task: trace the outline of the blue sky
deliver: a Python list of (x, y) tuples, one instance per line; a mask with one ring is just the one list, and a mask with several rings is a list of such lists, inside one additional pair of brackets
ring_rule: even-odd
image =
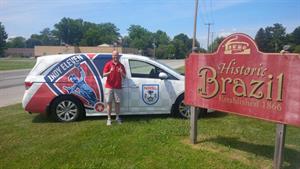
[[(0, 0), (0, 21), (5, 27), (9, 37), (22, 36), (28, 38), (31, 34), (38, 33), (44, 28), (48, 27), (52, 29), (54, 24), (58, 22), (64, 17), (69, 17), (74, 19), (81, 18), (86, 21), (98, 23), (108, 22), (112, 22), (119, 28), (122, 35), (126, 35), (128, 27), (132, 24), (138, 24), (151, 31), (162, 30), (166, 32), (172, 37), (177, 34), (184, 33), (191, 37), (193, 32), (194, 0)], [(275, 23), (281, 23), (286, 27), (288, 34), (300, 25), (300, 0), (199, 0), (199, 8), (197, 30), (197, 39), (201, 41), (201, 46), (206, 47), (207, 28), (204, 24), (210, 22), (215, 23), (211, 28), (214, 37), (228, 35), (235, 32), (242, 32), (254, 37), (259, 28), (273, 25)]]

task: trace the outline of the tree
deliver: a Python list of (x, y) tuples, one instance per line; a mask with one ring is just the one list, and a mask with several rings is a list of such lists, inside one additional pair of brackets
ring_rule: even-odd
[(161, 45), (165, 45), (169, 44), (170, 40), (170, 39), (166, 32), (159, 30), (157, 31), (153, 34), (154, 41), (156, 45), (157, 46)]
[(37, 45), (41, 45), (50, 46), (59, 45), (59, 39), (54, 35), (52, 30), (49, 29), (51, 28), (46, 28), (41, 31), (40, 30), (40, 34), (32, 34), (30, 38), (26, 41), (26, 45), (28, 48), (32, 48)]
[(185, 58), (186, 54), (187, 56), (188, 50), (188, 49), (185, 44), (184, 41), (180, 40), (181, 39), (176, 39), (174, 38), (172, 42), (172, 44), (173, 44), (175, 48), (175, 52), (174, 55), (175, 53), (174, 59), (181, 59)]
[(174, 45), (172, 44), (161, 44), (161, 46), (160, 44), (156, 50), (156, 57), (159, 59), (172, 59), (170, 58), (174, 59), (176, 50)]
[(255, 37), (255, 40), (260, 50), (264, 52), (279, 52), (282, 48), (287, 42), (287, 39), (285, 29), (281, 24), (280, 24), (277, 23), (272, 26), (269, 26), (264, 29), (262, 28), (260, 28)]
[(2, 57), (5, 49), (6, 47), (6, 40), (8, 37), (7, 33), (6, 33), (4, 25), (2, 25), (1, 21), (0, 23), (0, 57)]
[(53, 32), (56, 37), (57, 37), (63, 42), (70, 45), (78, 45), (82, 39), (84, 34), (83, 29), (84, 31), (84, 23), (82, 19), (77, 19), (65, 18), (66, 17), (62, 18), (60, 22), (54, 25), (55, 28)]
[(168, 44), (166, 49), (167, 53), (167, 58), (170, 59), (168, 58), (172, 59), (175, 59), (175, 54), (176, 50), (175, 46), (171, 43), (169, 44)]
[(296, 28), (295, 29), (291, 34), (292, 35), (291, 42), (295, 44), (296, 45), (300, 45), (300, 26), (299, 26)]
[[(175, 58), (179, 58), (182, 59), (186, 57), (191, 51), (192, 49), (192, 45), (193, 39), (190, 38), (186, 35), (182, 33), (175, 36), (174, 37), (172, 43), (175, 47)], [(195, 46), (199, 48), (199, 46), (200, 46), (198, 41), (196, 41)]]
[(19, 36), (14, 38), (9, 38), (7, 43), (7, 47), (10, 48), (25, 48), (26, 46), (26, 39), (23, 37)]
[(289, 51), (292, 52), (296, 53), (300, 53), (300, 26), (297, 27), (297, 29), (296, 27), (292, 33), (286, 35), (287, 44), (290, 45)]
[(220, 44), (225, 38), (223, 37), (218, 37), (215, 39), (214, 40), (212, 43), (212, 45), (211, 43), (208, 49), (208, 51), (215, 52), (216, 52), (216, 51), (218, 48)]
[(276, 52), (280, 52), (285, 44), (286, 44), (286, 28), (284, 28), (282, 24), (279, 24), (277, 23), (272, 26), (274, 27), (267, 27), (266, 29), (267, 33), (269, 30), (272, 38), (271, 39), (271, 45), (274, 46), (274, 50), (272, 51)]
[(130, 47), (130, 38), (128, 36), (124, 36), (122, 39), (122, 44), (120, 44), (124, 47)]
[(175, 36), (174, 35), (174, 39), (175, 39), (179, 40), (183, 42), (187, 48), (192, 48), (192, 43), (189, 42), (190, 39), (189, 38), (186, 34), (181, 33), (179, 34)]
[(164, 59), (171, 58), (173, 53), (173, 56), (175, 52), (175, 48), (174, 45), (170, 44), (170, 38), (165, 31), (157, 30), (156, 32), (152, 34), (153, 36), (153, 41), (152, 47), (154, 47), (153, 45), (155, 45), (156, 49), (156, 57), (160, 59)]
[(58, 45), (60, 44), (59, 41), (58, 37), (55, 36), (53, 32), (54, 31), (49, 28), (46, 28), (44, 29), (40, 32), (40, 39), (43, 45), (47, 45), (51, 46), (54, 45)]
[(111, 44), (116, 43), (118, 40), (120, 36), (119, 32), (118, 32), (119, 30), (114, 24), (110, 23), (101, 23), (103, 24), (92, 25), (88, 28), (84, 34), (84, 36), (80, 43), (81, 45), (96, 46), (104, 43)]
[(267, 51), (269, 47), (268, 48), (268, 43), (265, 30), (262, 28), (260, 28), (256, 34), (255, 39), (257, 45), (260, 51)]
[(298, 46), (295, 46), (293, 52), (295, 53), (299, 53), (300, 55), (300, 45), (296, 45)]
[(42, 45), (42, 42), (39, 40), (34, 38), (30, 38), (28, 39), (27, 39), (25, 43), (26, 43), (26, 47), (29, 48), (35, 48), (33, 47), (38, 46)]
[(152, 32), (151, 32), (139, 25), (132, 25), (128, 28), (129, 46), (129, 47), (136, 48), (143, 51), (146, 55), (150, 55), (151, 54), (146, 52), (149, 51), (146, 49), (150, 48), (154, 48), (153, 47), (152, 43), (154, 42), (154, 37)]

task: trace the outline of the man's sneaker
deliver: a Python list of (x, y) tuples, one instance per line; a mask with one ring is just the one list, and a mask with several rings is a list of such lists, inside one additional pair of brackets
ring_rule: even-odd
[(108, 118), (107, 122), (107, 126), (111, 126), (112, 123), (110, 118), (109, 120)]
[(122, 122), (121, 118), (117, 118), (116, 121), (118, 124), (122, 124)]

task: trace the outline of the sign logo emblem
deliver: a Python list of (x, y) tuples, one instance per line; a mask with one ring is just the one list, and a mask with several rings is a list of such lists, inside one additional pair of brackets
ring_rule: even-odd
[(250, 46), (247, 42), (242, 41), (238, 41), (238, 36), (236, 36), (226, 42), (224, 46), (225, 46), (224, 54), (249, 54), (251, 53)]
[(149, 105), (154, 105), (159, 99), (159, 85), (157, 84), (146, 84), (142, 85), (142, 98), (144, 102), (145, 103)]

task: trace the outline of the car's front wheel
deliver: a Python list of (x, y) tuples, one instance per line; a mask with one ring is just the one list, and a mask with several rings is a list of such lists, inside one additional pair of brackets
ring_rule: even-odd
[(51, 106), (51, 114), (54, 119), (58, 121), (64, 122), (68, 122), (75, 121), (84, 113), (82, 104), (81, 103), (78, 99), (72, 96), (68, 95), (64, 96), (62, 96), (53, 101), (52, 105)]
[(179, 96), (176, 101), (173, 105), (172, 110), (172, 112), (171, 112), (173, 116), (178, 117), (185, 118), (189, 118), (190, 116), (190, 107), (184, 104), (184, 96), (183, 94)]
[[(191, 107), (187, 105), (184, 104), (184, 94), (183, 94), (179, 96), (176, 101), (172, 108), (172, 114), (177, 117), (186, 118), (190, 118), (191, 112)], [(201, 116), (203, 116), (205, 113), (206, 115), (207, 109), (202, 109), (201, 107), (199, 114)]]

